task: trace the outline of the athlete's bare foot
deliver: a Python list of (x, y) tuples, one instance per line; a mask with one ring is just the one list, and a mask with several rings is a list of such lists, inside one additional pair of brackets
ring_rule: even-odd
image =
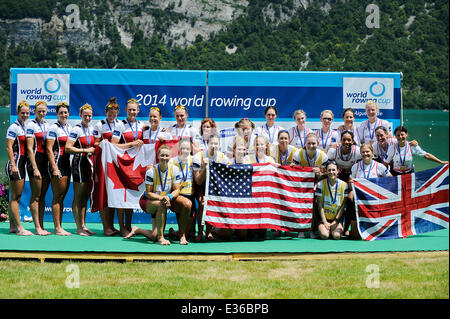
[(40, 228), (38, 229), (36, 229), (35, 232), (36, 235), (45, 236), (46, 236), (51, 234), (52, 233), (44, 229)]
[(17, 234), (15, 235), (24, 236), (30, 236), (35, 235), (30, 231), (27, 230), (23, 228), (21, 230), (17, 230), (15, 233)]
[(83, 229), (81, 230), (77, 230), (77, 231), (76, 233), (81, 236), (87, 236), (87, 237), (91, 235), (88, 233)]
[(138, 227), (137, 226), (133, 226), (131, 230), (131, 232), (125, 231), (128, 233), (122, 237), (125, 239), (128, 239), (134, 236), (136, 232), (138, 229)]
[(65, 229), (60, 228), (62, 229), (56, 230), (55, 231), (55, 235), (62, 236), (70, 236), (73, 234), (69, 232), (64, 230)]
[(159, 244), (162, 245), (169, 245), (171, 244), (169, 240), (168, 240), (163, 237), (161, 237), (158, 241)]
[(96, 234), (96, 233), (90, 230), (86, 227), (84, 227), (83, 230), (90, 235)]
[(181, 236), (180, 240), (180, 244), (183, 245), (187, 245), (188, 243), (188, 242), (185, 235), (184, 235), (182, 236)]

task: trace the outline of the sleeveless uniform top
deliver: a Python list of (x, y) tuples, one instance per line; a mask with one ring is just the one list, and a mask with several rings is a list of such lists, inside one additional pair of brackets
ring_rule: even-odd
[(171, 192), (174, 184), (178, 184), (181, 180), (180, 175), (181, 174), (179, 168), (173, 164), (170, 160), (168, 166), (165, 172), (160, 172), (160, 166), (161, 165), (157, 164), (151, 168), (146, 171), (145, 180), (145, 185), (153, 185), (153, 192), (162, 196), (166, 195)]
[(297, 165), (304, 167), (319, 167), (319, 168), (325, 164), (328, 160), (328, 158), (324, 151), (321, 150), (317, 148), (316, 153), (313, 159), (309, 159), (306, 149), (302, 148), (300, 148), (294, 155), (294, 164)]
[[(358, 131), (357, 132), (358, 128), (359, 127), (355, 124), (357, 123), (353, 123), (353, 129), (351, 130), (353, 134), (353, 139), (356, 145), (360, 146), (361, 144), (361, 142), (359, 138)], [(338, 133), (338, 141), (336, 142), (341, 142), (342, 131), (346, 130), (344, 126), (342, 125), (336, 130)]]
[(271, 148), (270, 152), (270, 156), (274, 159), (275, 162), (280, 164), (283, 165), (289, 165), (294, 162), (293, 161), (294, 154), (297, 152), (297, 148), (291, 145), (288, 145), (286, 154), (282, 155), (279, 149), (279, 145), (275, 145)]
[[(249, 136), (249, 140), (247, 144), (247, 155), (252, 154), (256, 153), (255, 152), (254, 139), (255, 141), (256, 135), (253, 133)], [(236, 139), (238, 135), (236, 135), (230, 141), (227, 146), (226, 153), (226, 155), (230, 157), (230, 158), (233, 157), (233, 147), (236, 141)]]
[(330, 148), (328, 151), (327, 156), (329, 160), (334, 160), (339, 168), (342, 172), (350, 173), (352, 166), (359, 160), (361, 160), (360, 149), (358, 146), (354, 145), (351, 146), (351, 151), (347, 154), (343, 154), (342, 145), (337, 148)]
[(303, 148), (305, 145), (305, 136), (314, 131), (306, 127), (305, 127), (302, 131), (298, 129), (297, 125), (290, 128), (289, 131), (290, 139), (291, 137), (290, 145), (292, 145), (299, 149), (299, 148)]
[[(94, 128), (90, 125), (86, 128), (80, 123), (74, 126), (71, 131), (68, 140), (74, 141), (74, 146), (78, 148), (88, 148), (94, 146)], [(73, 157), (86, 157), (87, 153), (76, 153)], [(94, 156), (90, 153), (88, 157)]]
[(55, 158), (55, 162), (59, 158), (63, 156), (68, 156), (70, 155), (64, 152), (66, 143), (70, 132), (72, 129), (71, 125), (67, 123), (63, 127), (59, 122), (55, 122), (57, 123), (52, 124), (49, 129), (48, 132), (48, 139), (51, 140), (55, 140), (55, 145), (54, 143), (53, 149)]
[(348, 187), (347, 183), (337, 178), (334, 186), (331, 186), (328, 181), (328, 179), (324, 179), (319, 182), (315, 191), (315, 195), (320, 198), (321, 204), (324, 209), (324, 213), (326, 218), (329, 222), (333, 221), (336, 217), (342, 205), (344, 205), (344, 201), (348, 194)]
[(116, 126), (118, 126), (120, 122), (118, 119), (115, 119), (113, 123), (108, 122), (107, 119), (103, 119), (95, 124), (93, 128), (93, 134), (95, 138), (100, 138), (100, 140), (104, 140), (105, 139), (111, 142), (112, 137), (115, 130)]
[(121, 121), (120, 120), (113, 133), (113, 139), (119, 139), (119, 143), (122, 144), (132, 142), (139, 139), (143, 141), (143, 131), (142, 129), (144, 125), (141, 121), (136, 121), (132, 123), (129, 122), (128, 119), (125, 119)]
[(156, 131), (152, 131), (150, 126), (150, 128), (149, 129), (144, 131), (143, 134), (143, 138), (144, 144), (153, 144), (156, 142), (157, 138), (161, 137), (165, 139), (166, 140), (171, 140), (172, 138), (171, 134), (167, 132), (162, 132), (158, 126), (158, 129)]
[(374, 124), (370, 124), (369, 120), (368, 119), (360, 123), (357, 130), (359, 139), (361, 144), (364, 143), (372, 143), (376, 141), (375, 131), (376, 127), (381, 126), (383, 126), (387, 128), (389, 133), (392, 133), (392, 127), (390, 123), (388, 121), (380, 119), (377, 118)]
[(186, 123), (184, 127), (182, 128), (178, 128), (177, 124), (175, 124), (170, 127), (169, 128), (169, 132), (172, 137), (173, 140), (189, 139), (193, 142), (194, 142), (198, 143), (201, 139), (200, 135), (199, 134), (195, 128), (191, 125)]
[(34, 138), (34, 153), (45, 153), (45, 143), (47, 138), (48, 132), (50, 125), (45, 121), (41, 124), (38, 120), (34, 119), (29, 121), (26, 125), (26, 137)]
[(317, 130), (316, 133), (318, 140), (318, 149), (325, 151), (323, 152), (327, 152), (330, 147), (334, 144), (338, 142), (339, 138), (339, 133), (335, 130), (330, 128), (328, 132), (324, 133), (322, 129)]
[(397, 140), (394, 138), (388, 138), (386, 144), (386, 150), (376, 141), (372, 144), (374, 151), (374, 159), (382, 163), (385, 162), (389, 163), (388, 158), (389, 149), (395, 147), (395, 144), (397, 144)]
[(11, 168), (10, 161), (9, 158), (5, 168), (7, 174), (10, 179), (25, 179), (25, 168), (27, 159), (26, 155), (27, 155), (26, 147), (25, 143), (26, 139), (26, 131), (24, 126), (17, 120), (12, 124), (11, 124), (7, 130), (6, 135), (6, 139), (14, 140), (12, 147), (14, 160), (15, 164), (19, 171), (19, 176), (13, 178), (13, 175), (11, 173)]
[(369, 178), (384, 177), (391, 176), (388, 169), (382, 164), (374, 160), (371, 161), (370, 165), (365, 165), (363, 161), (362, 160), (354, 164), (351, 170), (351, 177), (354, 178)]
[(422, 149), (418, 146), (411, 146), (407, 141), (404, 147), (400, 147), (398, 143), (395, 143), (395, 145), (389, 149), (386, 162), (392, 163), (392, 168), (396, 173), (403, 174), (410, 173), (414, 172), (413, 155), (417, 155), (423, 158), (427, 153)]
[(264, 160), (262, 161), (258, 160), (258, 159), (256, 156), (256, 154), (252, 154), (254, 155), (249, 155), (245, 156), (244, 161), (250, 163), (250, 164), (261, 163), (275, 163), (275, 160), (270, 156), (264, 155)]
[(234, 158), (228, 158), (227, 166), (228, 165), (239, 165), (248, 164), (252, 164), (249, 159), (248, 159), (246, 155), (243, 159), (243, 163), (236, 163), (236, 159)]
[(284, 130), (284, 128), (276, 124), (270, 128), (269, 128), (267, 124), (264, 124), (256, 128), (254, 134), (257, 136), (261, 135), (265, 137), (269, 143), (270, 146), (274, 145), (278, 145), (278, 133), (283, 130)]
[[(197, 171), (201, 169), (203, 161), (203, 159), (208, 157), (207, 155), (207, 151), (205, 150), (206, 151), (197, 152), (193, 157), (192, 166), (193, 164), (193, 171)], [(212, 160), (215, 162), (224, 164), (228, 164), (228, 160), (224, 153), (217, 151), (216, 154), (215, 159)]]
[(194, 193), (193, 182), (194, 184), (193, 165), (193, 156), (189, 155), (184, 163), (180, 162), (179, 156), (171, 159), (172, 166), (179, 168), (180, 174), (181, 189), (180, 194), (185, 195), (191, 195)]

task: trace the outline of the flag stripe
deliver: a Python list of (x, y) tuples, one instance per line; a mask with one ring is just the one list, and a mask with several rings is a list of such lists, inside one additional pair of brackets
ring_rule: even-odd
[[(271, 228), (283, 230), (303, 230), (309, 228), (311, 223), (314, 191), (314, 174), (311, 168), (287, 167), (278, 167), (268, 164), (259, 164), (235, 166), (228, 166), (216, 163), (212, 163), (209, 168), (204, 220), (215, 227), (234, 228)], [(210, 192), (209, 186), (213, 187)]]

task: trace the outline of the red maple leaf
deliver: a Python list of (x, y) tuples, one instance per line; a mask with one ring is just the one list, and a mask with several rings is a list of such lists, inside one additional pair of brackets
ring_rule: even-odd
[[(135, 161), (135, 157), (132, 158), (125, 150), (125, 154), (121, 157), (122, 156), (117, 156), (117, 160), (118, 166), (115, 162), (107, 163), (107, 172), (109, 178), (113, 181), (114, 185), (113, 189), (129, 189), (137, 191), (139, 190), (139, 186), (144, 182), (146, 167), (139, 164), (134, 170), (133, 168)], [(125, 202), (126, 200), (126, 191), (125, 193)]]

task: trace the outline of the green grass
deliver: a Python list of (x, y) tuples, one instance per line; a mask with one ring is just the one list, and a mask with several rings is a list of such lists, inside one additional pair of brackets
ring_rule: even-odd
[[(191, 299), (200, 298), (221, 299), (225, 298), (256, 299), (278, 298), (283, 299), (349, 298), (382, 299), (418, 298), (423, 299), (449, 299), (449, 257), (447, 251), (434, 253), (409, 253), (398, 256), (365, 257), (349, 255), (345, 258), (327, 257), (316, 260), (278, 261), (215, 261), (145, 262), (122, 263), (114, 262), (50, 262), (41, 263), (34, 261), (12, 260), (0, 260), (0, 289), (3, 298), (25, 299), (34, 298), (55, 298), (59, 299), (74, 298), (106, 298), (119, 299), (138, 298)], [(366, 281), (371, 273), (366, 271), (367, 265), (377, 265), (379, 272), (379, 288), (367, 288)], [(67, 288), (66, 279), (74, 273), (65, 269), (73, 263), (79, 268), (80, 288)]]

